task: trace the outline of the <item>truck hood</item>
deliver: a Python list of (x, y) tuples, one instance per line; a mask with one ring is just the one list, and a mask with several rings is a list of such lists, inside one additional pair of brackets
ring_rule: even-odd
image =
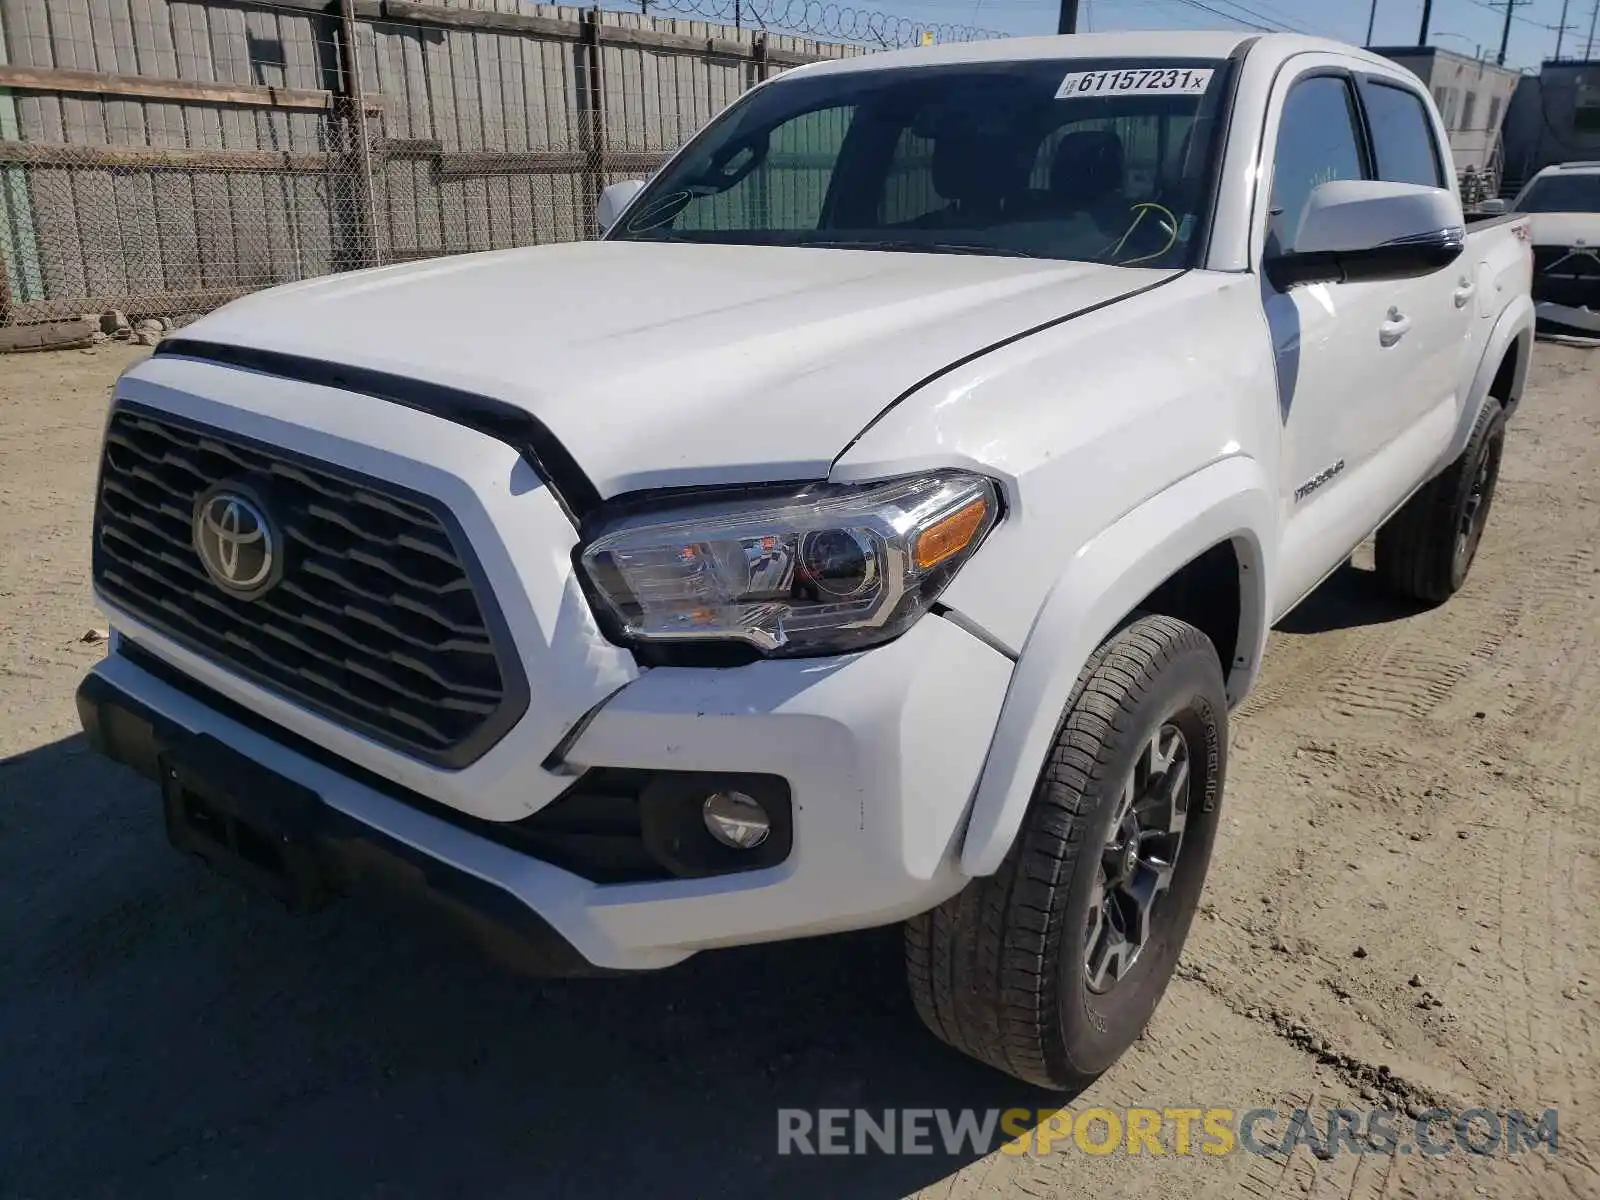
[(493, 397), (533, 414), (561, 441), (603, 497), (650, 487), (820, 478), (854, 437), (881, 411), (941, 369), (1022, 333), (1149, 287), (1176, 272), (1004, 257), (802, 248), (616, 242), (575, 243), (447, 258), (291, 284), (239, 300), (185, 330), (185, 337), (375, 369)]
[(1534, 245), (1573, 247), (1579, 246), (1600, 247), (1600, 213), (1531, 213), (1532, 241)]

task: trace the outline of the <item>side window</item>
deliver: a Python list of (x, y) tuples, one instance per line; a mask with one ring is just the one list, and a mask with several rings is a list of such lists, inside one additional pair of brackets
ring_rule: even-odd
[(1316, 76), (1294, 83), (1284, 103), (1276, 142), (1268, 237), (1284, 247), (1290, 247), (1313, 188), (1327, 181), (1362, 179), (1364, 175), (1354, 97), (1347, 79), (1334, 76)]
[[(693, 198), (684, 208), (673, 226), (678, 230), (708, 231), (757, 227), (778, 230), (809, 230), (817, 227), (840, 147), (853, 119), (853, 107), (832, 107), (805, 112), (771, 130), (766, 159), (725, 190)], [(726, 167), (737, 171), (739, 154)]]
[[(1446, 185), (1443, 168), (1432, 125), (1421, 97), (1408, 88), (1369, 81), (1364, 85), (1363, 93), (1375, 154), (1378, 178), (1387, 181), (1442, 187)], [(1465, 122), (1470, 122), (1473, 95), (1468, 93)]]

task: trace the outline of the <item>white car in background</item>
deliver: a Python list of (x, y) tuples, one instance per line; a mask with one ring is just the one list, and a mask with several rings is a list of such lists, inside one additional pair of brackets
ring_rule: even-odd
[(1508, 211), (1531, 214), (1535, 261), (1532, 290), (1540, 332), (1600, 344), (1600, 160), (1553, 165), (1537, 173), (1507, 207)]

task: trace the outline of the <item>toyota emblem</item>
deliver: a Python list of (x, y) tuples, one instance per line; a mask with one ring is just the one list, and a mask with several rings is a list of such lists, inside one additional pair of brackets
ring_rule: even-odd
[(237, 484), (223, 482), (205, 491), (196, 501), (192, 523), (193, 546), (207, 574), (220, 589), (238, 599), (256, 599), (276, 583), (281, 572), (281, 549), (277, 534), (261, 503)]

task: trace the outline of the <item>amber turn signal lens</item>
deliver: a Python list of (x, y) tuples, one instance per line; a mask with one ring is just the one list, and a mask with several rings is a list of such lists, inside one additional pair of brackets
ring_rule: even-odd
[(988, 505), (987, 499), (979, 497), (920, 532), (915, 541), (913, 557), (918, 568), (928, 569), (965, 549), (985, 523)]

